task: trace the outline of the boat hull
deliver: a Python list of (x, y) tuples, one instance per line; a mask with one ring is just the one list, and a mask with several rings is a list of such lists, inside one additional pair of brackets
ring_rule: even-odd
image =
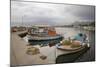
[(77, 59), (87, 51), (90, 47), (89, 47), (86, 45), (81, 48), (77, 50), (71, 51), (68, 52), (70, 53), (60, 55), (56, 58), (56, 62), (57, 64), (62, 63), (68, 63), (75, 62), (76, 58)]
[(29, 39), (28, 38), (28, 42), (32, 45), (43, 44), (47, 44), (51, 42), (54, 42), (56, 44), (57, 43), (61, 43), (59, 42), (63, 40), (63, 36), (57, 36), (59, 37), (49, 38), (50, 37), (43, 39), (31, 39), (33, 38)]

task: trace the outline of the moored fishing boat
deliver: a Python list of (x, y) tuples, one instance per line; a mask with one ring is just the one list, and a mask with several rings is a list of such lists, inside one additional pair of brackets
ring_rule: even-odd
[(51, 42), (59, 43), (63, 38), (63, 36), (59, 34), (57, 34), (55, 28), (53, 27), (49, 27), (45, 26), (47, 27), (33, 27), (28, 30), (28, 32), (27, 36), (26, 36), (29, 43), (32, 44), (47, 44)]
[[(76, 60), (85, 53), (86, 53), (86, 51), (90, 48), (85, 45), (79, 49), (71, 51), (66, 51), (66, 54), (65, 52), (62, 54), (60, 54), (56, 57), (56, 63), (66, 63), (75, 62), (75, 60)], [(57, 52), (59, 53), (59, 51)], [(60, 50), (60, 52), (61, 52), (61, 51)]]
[[(80, 33), (78, 34), (80, 37), (75, 36), (73, 39), (69, 38), (65, 40), (61, 41), (62, 42), (56, 45), (58, 49), (69, 51), (73, 51), (83, 48), (85, 46), (87, 46), (89, 48), (90, 47), (89, 40), (87, 36), (82, 34)], [(82, 36), (79, 35), (81, 34)]]
[[(57, 46), (57, 52), (56, 63), (68, 63), (66, 62), (70, 63), (68, 62), (74, 62), (77, 58), (85, 53), (90, 47), (89, 41), (88, 37), (83, 41), (85, 42), (78, 41), (80, 40), (75, 40), (69, 39), (65, 40), (55, 46)], [(63, 60), (62, 61), (62, 59), (63, 59)]]

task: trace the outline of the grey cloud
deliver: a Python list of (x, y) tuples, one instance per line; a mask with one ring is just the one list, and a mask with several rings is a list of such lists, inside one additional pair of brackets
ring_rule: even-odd
[(52, 24), (50, 25), (57, 24), (69, 24), (73, 22), (83, 20), (83, 21), (85, 20), (94, 21), (95, 19), (95, 7), (93, 6), (85, 6), (75, 5), (71, 5), (55, 4), (40, 3), (30, 2), (22, 2), (12, 1), (11, 4), (11, 23), (19, 23), (23, 22), (26, 23), (41, 24)]
[[(95, 20), (95, 6), (89, 6), (83, 5), (85, 6), (78, 5), (74, 5), (72, 8), (72, 5), (70, 10), (69, 8), (70, 13), (71, 13), (76, 16), (80, 18), (82, 20)], [(67, 13), (67, 9), (66, 7), (66, 11)]]

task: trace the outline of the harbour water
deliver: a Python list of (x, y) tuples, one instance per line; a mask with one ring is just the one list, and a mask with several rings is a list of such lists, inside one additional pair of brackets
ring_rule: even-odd
[[(87, 35), (89, 39), (90, 45), (90, 49), (78, 58), (75, 62), (79, 62), (90, 61), (94, 61), (95, 59), (95, 32), (93, 31), (89, 31), (77, 28), (70, 28), (66, 27), (68, 28), (64, 27), (60, 28), (62, 27), (58, 28), (60, 27), (56, 28), (57, 33), (63, 34), (63, 35), (65, 39), (69, 37), (73, 37), (75, 35), (79, 33), (83, 33)], [(59, 60), (62, 61), (64, 60)], [(63, 56), (63, 58), (64, 58), (64, 57)]]

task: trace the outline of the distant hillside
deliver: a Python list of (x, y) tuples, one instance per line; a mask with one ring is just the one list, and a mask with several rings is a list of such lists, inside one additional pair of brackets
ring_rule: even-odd
[(75, 22), (71, 25), (78, 26), (95, 26), (95, 22)]

